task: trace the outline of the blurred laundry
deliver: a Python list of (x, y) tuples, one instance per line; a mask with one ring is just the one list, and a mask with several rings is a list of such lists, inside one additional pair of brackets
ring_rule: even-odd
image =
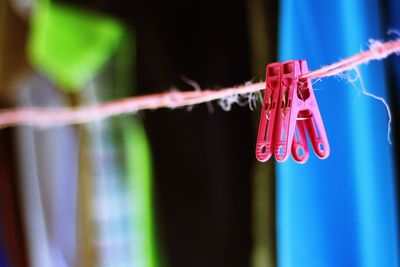
[[(54, 127), (17, 126), (0, 130), (0, 267), (206, 267), (376, 266), (399, 267), (398, 176), (400, 81), (399, 75), (400, 57), (393, 56), (384, 61), (374, 61), (358, 69), (362, 79), (354, 79), (352, 83), (334, 77), (312, 82), (331, 146), (331, 156), (323, 161), (312, 155), (306, 165), (298, 165), (290, 159), (282, 164), (256, 162), (254, 149), (261, 104), (256, 110), (235, 104), (227, 113), (213, 102), (185, 108), (149, 110), (76, 125), (61, 125)], [(128, 97), (178, 90), (191, 91), (201, 88), (220, 88), (265, 80), (266, 65), (277, 61), (307, 59), (311, 71), (368, 48), (369, 39), (386, 40), (399, 38), (399, 3), (395, 0), (366, 0), (323, 2), (316, 0), (165, 1), (161, 0), (132, 1), (122, 0), (2, 0), (0, 4), (0, 108), (19, 107), (66, 107), (91, 106)], [(392, 147), (387, 140), (387, 113), (381, 103), (360, 93), (363, 87), (389, 101), (393, 117)]]

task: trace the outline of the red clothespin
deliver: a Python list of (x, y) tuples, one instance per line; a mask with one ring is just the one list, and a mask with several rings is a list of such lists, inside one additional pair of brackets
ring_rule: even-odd
[(285, 162), (291, 153), (295, 161), (301, 163), (305, 163), (309, 156), (309, 151), (305, 131), (307, 130), (311, 143), (316, 154), (319, 158), (323, 159), (328, 157), (330, 152), (330, 148), (323, 123), (314, 94), (311, 83), (309, 79), (299, 79), (301, 75), (307, 73), (308, 69), (306, 61), (302, 60), (294, 60), (281, 63), (272, 63), (267, 66), (266, 76), (267, 78), (264, 99), (260, 121), (256, 149), (256, 156), (258, 160), (263, 162), (268, 160), (274, 154), (277, 162)]

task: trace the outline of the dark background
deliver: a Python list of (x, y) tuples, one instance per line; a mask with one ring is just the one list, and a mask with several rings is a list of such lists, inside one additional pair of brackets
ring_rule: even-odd
[[(150, 111), (142, 114), (152, 149), (155, 174), (154, 189), (158, 234), (160, 238), (162, 255), (168, 266), (249, 266), (250, 262), (252, 238), (251, 225), (252, 168), (254, 164), (254, 145), (256, 134), (252, 111), (247, 108), (233, 107), (230, 112), (225, 112), (214, 103), (214, 111), (210, 112), (207, 105), (199, 105), (189, 112), (184, 109), (172, 111), (166, 110)], [(58, 0), (63, 3), (74, 4), (88, 9), (110, 14), (125, 21), (135, 33), (137, 49), (137, 94), (146, 94), (163, 91), (175, 85), (181, 89), (194, 90), (181, 77), (186, 77), (195, 81), (203, 88), (230, 86), (243, 83), (252, 79), (250, 48), (248, 32), (248, 13), (245, 1), (215, 1), (211, 0), (193, 1), (175, 0), (171, 1), (153, 0), (130, 3), (128, 7), (126, 1)], [(267, 14), (271, 14), (271, 23), (276, 23), (277, 5), (274, 0), (265, 4)], [(269, 42), (276, 45), (276, 39)], [(268, 49), (275, 50), (274, 45)]]

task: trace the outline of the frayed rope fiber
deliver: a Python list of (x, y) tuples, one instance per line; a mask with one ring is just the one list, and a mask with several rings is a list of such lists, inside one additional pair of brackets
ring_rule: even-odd
[[(55, 108), (33, 107), (6, 109), (0, 110), (0, 128), (18, 125), (28, 125), (46, 127), (83, 123), (106, 118), (117, 115), (133, 113), (141, 110), (145, 110), (165, 108), (175, 108), (204, 103), (220, 99), (236, 99), (240, 95), (250, 95), (264, 89), (265, 82), (260, 82), (256, 83), (246, 83), (245, 85), (217, 90), (200, 90), (184, 92), (176, 91), (150, 95), (129, 98), (113, 101), (91, 106)], [(335, 63), (307, 73), (299, 77), (313, 79), (337, 75), (345, 71), (356, 69), (359, 65), (364, 64), (372, 60), (381, 60), (392, 54), (400, 55), (400, 39), (386, 42), (371, 41), (369, 50), (364, 51)]]

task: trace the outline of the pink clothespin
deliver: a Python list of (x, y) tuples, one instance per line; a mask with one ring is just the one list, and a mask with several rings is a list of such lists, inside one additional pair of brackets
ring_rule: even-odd
[(259, 161), (265, 162), (274, 154), (277, 162), (285, 162), (291, 153), (294, 159), (299, 163), (304, 163), (308, 160), (309, 152), (305, 131), (307, 130), (311, 143), (316, 154), (319, 158), (323, 159), (328, 157), (330, 152), (330, 148), (323, 123), (314, 94), (311, 83), (309, 79), (299, 79), (301, 75), (307, 73), (308, 69), (306, 61), (302, 60), (293, 60), (280, 63), (272, 63), (267, 66), (266, 77), (266, 86), (259, 127), (256, 149), (256, 156)]

